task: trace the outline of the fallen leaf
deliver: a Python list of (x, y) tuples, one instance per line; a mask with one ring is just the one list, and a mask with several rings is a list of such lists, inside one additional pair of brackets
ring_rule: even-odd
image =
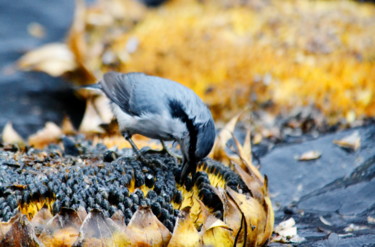
[(214, 148), (213, 146), (213, 150), (211, 153), (213, 157), (213, 159), (219, 160), (223, 160), (227, 159), (226, 150), (225, 152), (227, 143), (232, 137), (233, 132), (240, 116), (241, 116), (242, 112), (234, 116), (224, 127), (219, 133), (215, 141)]
[(39, 48), (31, 51), (22, 56), (18, 62), (19, 68), (23, 70), (35, 70), (42, 71), (56, 77), (62, 75), (67, 72), (72, 71), (77, 68), (77, 64), (74, 55), (65, 43), (50, 43)]
[(255, 144), (260, 144), (262, 142), (263, 138), (263, 137), (260, 133), (256, 133), (253, 138), (253, 144), (257, 145)]
[(319, 218), (322, 223), (329, 226), (333, 226), (331, 225), (333, 224), (328, 221), (322, 216), (319, 217)]
[(295, 157), (295, 159), (296, 159), (300, 161), (306, 161), (318, 159), (321, 157), (321, 153), (320, 152), (315, 150), (310, 150), (312, 151), (308, 151), (300, 155)]
[(61, 131), (62, 131), (64, 135), (71, 135), (76, 134), (77, 131), (76, 130), (71, 121), (69, 117), (66, 116), (65, 115), (61, 124)]
[(358, 131), (356, 131), (351, 134), (339, 140), (334, 140), (333, 142), (337, 145), (343, 148), (346, 148), (351, 149), (355, 151), (360, 147), (361, 143), (361, 139)]
[(350, 232), (364, 230), (370, 228), (367, 226), (361, 225), (349, 224), (348, 226), (344, 228), (345, 233), (346, 232)]
[(63, 134), (62, 130), (55, 123), (51, 122), (46, 122), (45, 127), (29, 137), (28, 140), (29, 145), (33, 146), (36, 148), (42, 148), (49, 144), (53, 142), (57, 142), (59, 139)]
[(297, 230), (296, 223), (293, 217), (289, 219), (281, 222), (275, 227), (274, 231), (276, 234), (276, 238), (275, 236), (272, 240), (273, 242), (290, 243), (300, 243), (304, 241), (305, 239), (297, 234)]
[(97, 111), (94, 104), (91, 100), (88, 100), (86, 104), (86, 108), (85, 113), (78, 131), (85, 133), (102, 133), (104, 132), (102, 128), (100, 128), (100, 126), (103, 122), (103, 121)]
[(2, 133), (2, 139), (4, 143), (13, 144), (24, 144), (25, 142), (23, 139), (14, 129), (11, 122), (8, 122), (5, 126)]

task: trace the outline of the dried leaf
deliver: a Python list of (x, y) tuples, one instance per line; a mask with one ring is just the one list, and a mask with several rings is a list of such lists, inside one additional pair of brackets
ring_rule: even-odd
[(168, 229), (164, 226), (152, 212), (149, 207), (145, 208), (139, 207), (133, 216), (127, 228), (127, 234), (131, 239), (132, 243), (136, 246), (166, 246), (171, 238), (171, 234)]
[(61, 124), (61, 130), (64, 135), (71, 135), (76, 134), (77, 131), (76, 130), (71, 121), (69, 117), (66, 116), (65, 115)]
[(190, 217), (195, 220), (194, 221), (196, 227), (199, 227), (205, 223), (210, 214), (209, 210), (205, 204), (199, 199), (195, 196), (196, 195), (197, 195), (199, 191), (198, 192), (197, 188), (194, 188), (196, 193), (194, 193), (194, 198), (193, 205), (190, 210)]
[(12, 123), (8, 122), (5, 126), (2, 133), (2, 138), (4, 143), (13, 144), (24, 144), (25, 142), (21, 136), (15, 131), (12, 125)]
[(319, 217), (319, 218), (322, 223), (329, 226), (332, 226), (332, 223), (331, 223), (322, 216)]
[[(271, 199), (267, 196), (264, 201), (263, 204), (264, 209), (265, 207), (266, 217), (266, 225), (263, 234), (263, 241), (266, 242), (269, 240), (272, 235), (274, 227), (274, 211), (272, 205)], [(266, 179), (267, 180), (267, 176)], [(267, 185), (267, 181), (266, 182)]]
[(343, 229), (345, 230), (343, 231), (348, 232), (358, 231), (368, 229), (370, 228), (367, 226), (361, 225), (349, 224), (348, 226)]
[(53, 142), (57, 142), (59, 139), (63, 134), (62, 130), (54, 123), (52, 122), (47, 122), (44, 128), (40, 130), (36, 133), (32, 135), (28, 138), (28, 143), (36, 148), (42, 148), (49, 144)]
[(355, 151), (360, 147), (361, 143), (361, 139), (358, 131), (356, 131), (351, 134), (339, 140), (334, 140), (333, 142), (337, 145), (343, 148), (346, 148), (351, 149)]
[(295, 220), (292, 218), (289, 219), (281, 222), (275, 227), (274, 232), (278, 235), (271, 240), (275, 242), (288, 243), (299, 243), (304, 241), (305, 239), (297, 234), (297, 228), (295, 225)]
[(78, 131), (85, 133), (103, 133), (103, 129), (100, 128), (100, 126), (103, 122), (103, 121), (97, 111), (92, 101), (88, 99), (87, 103), (85, 113)]
[[(245, 151), (245, 146), (241, 145), (241, 144), (235, 136), (233, 134), (233, 139), (235, 144), (236, 150), (236, 152), (241, 161), (240, 163), (241, 167), (245, 170), (251, 169), (252, 168), (247, 168), (252, 164), (251, 151), (251, 144), (250, 146), (250, 150), (248, 154), (246, 149)], [(250, 142), (250, 141), (249, 137), (245, 137), (248, 138), (248, 142)], [(245, 143), (243, 144), (247, 146), (250, 144), (245, 144)], [(248, 131), (247, 136), (250, 134)], [(234, 159), (232, 158), (232, 160), (236, 160)]]
[[(251, 131), (248, 131), (246, 136), (244, 145), (241, 145), (237, 138), (234, 135), (233, 138), (237, 152), (237, 154), (241, 162), (238, 162), (241, 164), (241, 168), (255, 178), (261, 183), (265, 182), (264, 181), (263, 177), (260, 173), (258, 169), (252, 164), (252, 160), (251, 155), (252, 155), (251, 151), (250, 132)], [(229, 158), (235, 162), (236, 162), (236, 160), (233, 156)]]
[(114, 116), (109, 106), (110, 106), (108, 98), (106, 97), (103, 94), (95, 98), (94, 101), (95, 108), (103, 122), (106, 123), (110, 123), (114, 117)]
[(251, 132), (249, 128), (246, 132), (246, 134), (243, 146), (243, 152), (244, 157), (242, 157), (243, 159), (248, 161), (249, 164), (252, 164), (252, 154), (251, 137)]
[(253, 144), (257, 145), (255, 144), (260, 144), (262, 142), (263, 138), (263, 137), (260, 133), (256, 133), (253, 138)]
[(65, 73), (73, 70), (77, 68), (77, 65), (74, 54), (71, 51), (66, 44), (60, 43), (51, 43), (31, 51), (22, 56), (18, 62), (19, 68), (25, 70), (36, 70), (45, 72), (53, 76), (60, 76)]
[(5, 237), (7, 232), (11, 229), (12, 225), (14, 222), (17, 216), (14, 217), (13, 217), (7, 222), (0, 222), (0, 241), (2, 241)]
[(321, 153), (320, 152), (315, 150), (310, 150), (312, 151), (308, 151), (294, 158), (300, 161), (306, 161), (318, 159), (321, 157)]
[(219, 133), (215, 141), (215, 142), (212, 153), (213, 157), (213, 159), (220, 160), (224, 160), (226, 156), (227, 156), (225, 151), (227, 142), (232, 138), (232, 134), (234, 131), (237, 122), (242, 113), (238, 113), (240, 114), (235, 115), (224, 127)]

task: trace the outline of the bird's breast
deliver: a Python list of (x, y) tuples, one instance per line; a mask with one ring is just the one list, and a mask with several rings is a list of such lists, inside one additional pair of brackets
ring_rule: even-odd
[(180, 141), (183, 137), (187, 135), (187, 129), (185, 124), (179, 119), (173, 118), (166, 112), (162, 114), (148, 113), (141, 114), (140, 116), (133, 116), (128, 114), (121, 110), (121, 108), (115, 104), (112, 104), (112, 110), (118, 121), (119, 127), (122, 132), (125, 131), (132, 135), (133, 134), (140, 134), (147, 137), (154, 139), (169, 140), (173, 140)]

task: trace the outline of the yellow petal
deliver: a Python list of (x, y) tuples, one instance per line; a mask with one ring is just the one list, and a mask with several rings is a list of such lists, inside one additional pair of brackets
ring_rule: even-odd
[(201, 241), (200, 236), (196, 228), (195, 227), (193, 222), (189, 215), (189, 211), (181, 211), (181, 215), (178, 217), (174, 231), (171, 239), (168, 245), (168, 247), (196, 247), (201, 246)]

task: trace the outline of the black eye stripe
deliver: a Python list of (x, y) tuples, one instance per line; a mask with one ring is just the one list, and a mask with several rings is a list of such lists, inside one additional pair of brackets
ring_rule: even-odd
[(195, 159), (195, 153), (196, 149), (198, 132), (198, 128), (193, 123), (194, 119), (189, 118), (184, 109), (184, 108), (180, 102), (176, 100), (169, 100), (169, 106), (171, 115), (173, 118), (177, 118), (181, 120), (186, 126), (189, 133), (190, 141), (189, 149), (188, 153), (190, 161), (196, 160)]

